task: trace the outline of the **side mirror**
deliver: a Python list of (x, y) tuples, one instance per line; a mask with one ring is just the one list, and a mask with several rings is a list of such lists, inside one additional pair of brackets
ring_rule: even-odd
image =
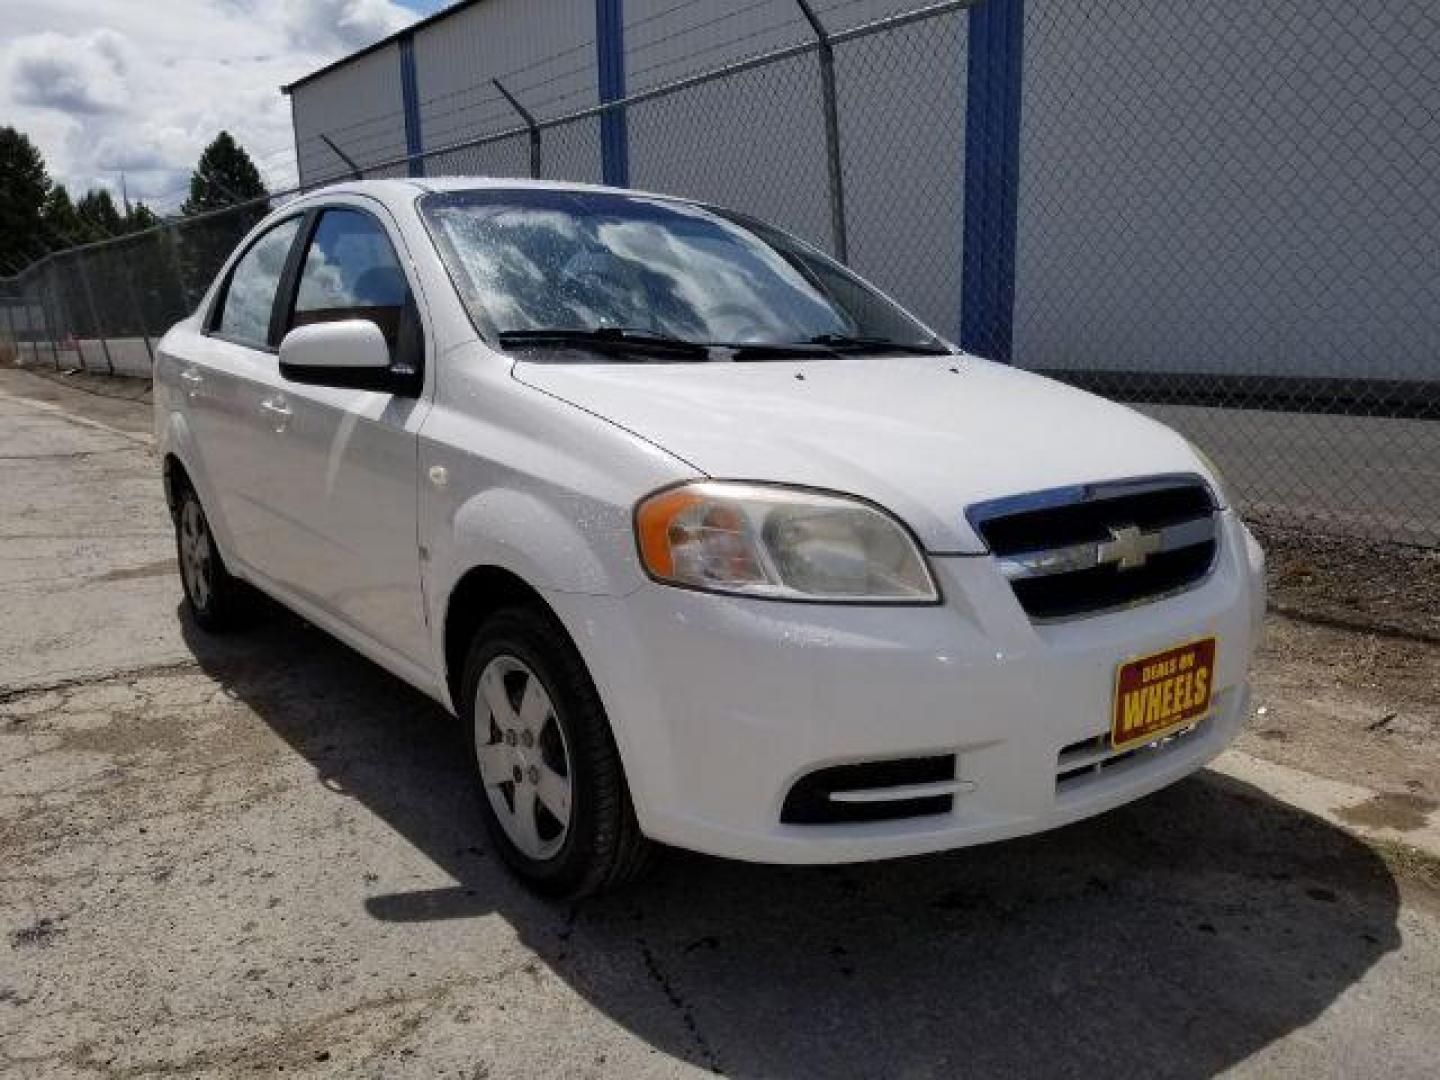
[(295, 328), (286, 334), (279, 347), (279, 369), (282, 377), (292, 382), (349, 388), (396, 392), (403, 379), (392, 371), (389, 349), (382, 332), (373, 322), (361, 318), (312, 324)]

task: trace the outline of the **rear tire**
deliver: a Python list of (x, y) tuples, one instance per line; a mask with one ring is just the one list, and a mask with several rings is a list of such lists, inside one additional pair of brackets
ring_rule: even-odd
[(583, 661), (565, 631), (551, 615), (532, 607), (513, 607), (492, 614), (477, 630), (465, 666), (458, 710), (463, 721), (487, 832), (506, 865), (535, 891), (554, 897), (576, 897), (614, 889), (643, 875), (652, 864), (656, 846), (641, 834), (607, 717)]
[(202, 505), (192, 487), (186, 482), (178, 491), (175, 515), (177, 553), (186, 606), (195, 623), (207, 632), (222, 633), (242, 626), (251, 614), (250, 596), (245, 585), (229, 573), (217, 547)]

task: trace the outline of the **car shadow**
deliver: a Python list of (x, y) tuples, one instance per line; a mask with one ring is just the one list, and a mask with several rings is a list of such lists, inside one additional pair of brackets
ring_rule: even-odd
[(185, 636), (199, 662), (314, 767), (319, 781), (358, 800), (454, 879), (451, 888), (370, 897), (364, 907), (377, 920), (412, 923), (500, 914), (538, 957), (591, 1005), (666, 1055), (732, 1076), (1088, 1075), (1201, 1077), (1213, 1075), (1310, 1022), (1398, 943), (1398, 887), (1377, 855), (1347, 834), (1239, 783), (1207, 771), (1133, 805), (1048, 835), (941, 855), (841, 868), (776, 868), (671, 853), (655, 878), (619, 894), (568, 905), (539, 901), (515, 884), (488, 851), (457, 725), (439, 707), (317, 630), (279, 612), (239, 638), (209, 638), (187, 623)]

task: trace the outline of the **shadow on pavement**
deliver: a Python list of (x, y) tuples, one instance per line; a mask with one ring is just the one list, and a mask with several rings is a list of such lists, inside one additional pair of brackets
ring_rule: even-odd
[(414, 922), (500, 914), (531, 949), (592, 1006), (666, 1055), (734, 1076), (1119, 1075), (1197, 1077), (1213, 1075), (1311, 1021), (1398, 943), (1398, 888), (1376, 855), (1346, 834), (1240, 783), (1207, 772), (1129, 807), (1049, 835), (943, 855), (853, 867), (800, 869), (752, 866), (675, 853), (653, 879), (624, 893), (567, 907), (536, 900), (513, 883), (487, 849), (457, 727), (438, 707), (336, 642), (285, 614), (238, 638), (210, 639), (187, 625), (186, 636), (203, 669), (234, 692), (315, 768), (323, 783), (353, 796), (455, 879), (450, 889), (372, 897), (365, 908), (377, 920)]

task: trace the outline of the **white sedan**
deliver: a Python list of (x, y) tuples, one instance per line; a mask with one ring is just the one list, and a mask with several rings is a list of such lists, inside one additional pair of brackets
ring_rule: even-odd
[(573, 895), (620, 883), (642, 870), (658, 842), (740, 859), (800, 863), (870, 860), (952, 848), (1045, 830), (1123, 804), (1193, 772), (1231, 741), (1247, 712), (1248, 670), (1263, 607), (1262, 556), (1209, 463), (1179, 435), (1131, 410), (1034, 375), (966, 355), (816, 248), (741, 214), (680, 199), (586, 186), (456, 179), (365, 181), (323, 189), (275, 210), (240, 244), (195, 312), (164, 336), (156, 362), (155, 420), (190, 616), (217, 632), (245, 616), (249, 588), (263, 591), (441, 702), (463, 720), (483, 818), (497, 850), (521, 877), (544, 892)]

